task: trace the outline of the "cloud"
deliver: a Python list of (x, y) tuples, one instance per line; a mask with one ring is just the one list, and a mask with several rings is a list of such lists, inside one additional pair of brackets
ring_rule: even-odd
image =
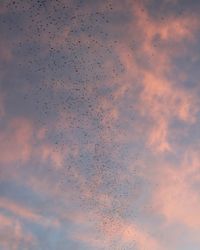
[(43, 163), (47, 162), (49, 158), (51, 160), (52, 164), (55, 168), (59, 168), (63, 167), (64, 161), (64, 157), (66, 156), (66, 152), (64, 153), (63, 151), (57, 150), (52, 145), (44, 144), (40, 146), (39, 151), (39, 155)]
[(21, 223), (16, 219), (12, 217), (8, 217), (2, 214), (0, 214), (0, 245), (3, 249), (18, 250), (23, 246), (23, 247), (27, 248), (35, 246), (35, 245), (37, 241), (33, 235), (25, 229)]
[(155, 148), (156, 152), (163, 152), (172, 150), (169, 140), (170, 128), (170, 124), (173, 119), (178, 119), (183, 122), (186, 122), (190, 124), (194, 122), (197, 109), (195, 105), (195, 100), (196, 98), (194, 94), (192, 99), (192, 93), (187, 92), (183, 89), (179, 89), (167, 80), (161, 76), (150, 73), (145, 73), (144, 78), (144, 88), (141, 94), (141, 104), (140, 109), (143, 115), (146, 115), (151, 119), (148, 121), (154, 124), (150, 130), (148, 141), (149, 145)]
[(25, 219), (34, 223), (40, 224), (44, 226), (50, 226), (57, 227), (59, 226), (59, 222), (56, 220), (51, 220), (40, 215), (27, 208), (24, 206), (6, 198), (2, 198), (1, 196), (0, 201), (0, 208), (3, 209), (4, 209), (21, 218)]
[(0, 97), (0, 118), (2, 118), (3, 117), (5, 113), (4, 100), (4, 95), (1, 94)]
[(139, 249), (144, 249), (148, 248), (150, 250), (163, 250), (165, 249), (157, 240), (152, 237), (145, 231), (138, 228), (134, 223), (126, 222), (119, 218), (111, 216), (102, 215), (102, 217), (95, 217), (96, 225), (98, 220), (99, 220), (98, 224), (100, 225), (97, 230), (91, 230), (83, 232), (79, 232), (72, 234), (72, 238), (83, 242), (88, 244), (90, 247), (114, 249), (122, 247), (136, 247)]
[(32, 133), (33, 131), (31, 123), (26, 119), (24, 118), (14, 118), (9, 122), (8, 126), (3, 129), (1, 129), (0, 134), (0, 159), (1, 165), (18, 161), (26, 162), (30, 158), (32, 145), (31, 144)]
[(199, 217), (200, 201), (198, 193), (198, 184), (200, 179), (199, 172), (199, 162), (198, 151), (189, 150), (185, 154), (180, 165), (176, 166), (170, 165), (166, 163), (162, 164), (162, 168), (157, 168), (157, 173), (153, 179), (153, 182), (157, 184), (152, 197), (153, 199), (152, 204), (154, 213), (162, 215), (165, 220), (167, 224), (173, 224), (177, 223), (182, 225), (195, 234), (199, 232), (200, 222)]
[[(170, 128), (170, 124), (173, 119), (178, 119), (184, 122), (194, 122), (197, 109), (195, 105), (195, 101), (197, 98), (194, 93), (190, 93), (182, 87), (177, 87), (177, 86), (170, 76), (172, 74), (174, 67), (173, 60), (176, 55), (182, 55), (182, 51), (179, 51), (179, 47), (185, 44), (185, 40), (193, 41), (195, 36), (194, 35), (198, 26), (198, 21), (196, 18), (187, 15), (178, 17), (170, 16), (165, 17), (165, 21), (156, 20), (152, 18), (145, 7), (137, 4), (133, 4), (133, 12), (136, 17), (136, 28), (141, 31), (141, 35), (142, 39), (140, 49), (141, 56), (145, 58), (148, 63), (147, 65), (140, 65), (139, 70), (143, 79), (142, 82), (143, 88), (140, 95), (140, 99), (139, 112), (148, 118), (147, 122), (149, 123), (149, 135), (147, 141), (150, 147), (157, 152), (164, 152), (172, 150), (172, 146), (169, 140)], [(155, 46), (156, 41), (154, 40), (158, 37), (157, 46)]]

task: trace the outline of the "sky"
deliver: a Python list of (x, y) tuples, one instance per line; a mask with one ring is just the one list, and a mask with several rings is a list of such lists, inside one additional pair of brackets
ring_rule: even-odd
[(200, 2), (192, 0), (49, 0), (0, 0), (0, 250), (200, 250), (200, 244), (200, 86), (199, 82), (200, 76)]

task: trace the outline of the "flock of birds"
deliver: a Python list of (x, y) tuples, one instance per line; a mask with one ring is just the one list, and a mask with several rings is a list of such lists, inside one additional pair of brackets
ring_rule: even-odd
[[(124, 217), (128, 215), (133, 216), (133, 210), (127, 200), (132, 201), (135, 189), (140, 189), (142, 185), (141, 181), (137, 174), (137, 169), (135, 169), (135, 183), (128, 180), (121, 184), (120, 176), (127, 166), (123, 161), (127, 155), (126, 149), (123, 143), (116, 142), (114, 136), (125, 133), (118, 122), (114, 123), (111, 117), (107, 124), (103, 123), (108, 111), (106, 107), (101, 106), (103, 98), (116, 105), (112, 95), (114, 84), (124, 72), (124, 66), (116, 55), (115, 46), (120, 43), (120, 35), (112, 31), (113, 24), (119, 17), (115, 17), (115, 7), (113, 1), (94, 1), (76, 0), (72, 1), (54, 0), (22, 0), (16, 1), (4, 1), (6, 11), (0, 17), (1, 28), (4, 34), (7, 45), (12, 51), (14, 59), (9, 62), (9, 67), (13, 69), (7, 81), (1, 85), (6, 90), (8, 82), (13, 86), (13, 111), (31, 118), (37, 128), (42, 127), (46, 129), (47, 140), (49, 144), (53, 145), (55, 152), (61, 152), (64, 157), (68, 148), (79, 148), (78, 156), (67, 155), (63, 164), (59, 181), (63, 190), (67, 189), (67, 185), (72, 185), (77, 191), (77, 196), (84, 208), (96, 208), (101, 215), (105, 217), (107, 222), (111, 224), (114, 217)], [(72, 181), (73, 168), (77, 169), (84, 176), (85, 184), (92, 194), (89, 200), (81, 192), (80, 184)], [(106, 204), (99, 206), (97, 198), (102, 192), (113, 198), (113, 205), (108, 208)], [(134, 160), (136, 165), (140, 154), (136, 151)], [(22, 99), (17, 108), (14, 102), (18, 98)], [(101, 179), (100, 184), (94, 181), (97, 175)], [(112, 61), (113, 65), (108, 65)], [(51, 169), (52, 173), (56, 170)]]

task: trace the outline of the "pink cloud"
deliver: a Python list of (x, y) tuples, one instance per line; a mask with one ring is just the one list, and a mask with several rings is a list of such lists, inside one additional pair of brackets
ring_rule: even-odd
[[(194, 17), (186, 15), (178, 17), (168, 16), (165, 21), (158, 21), (152, 18), (145, 7), (140, 4), (133, 3), (133, 12), (136, 16), (135, 25), (130, 26), (130, 31), (133, 27), (141, 31), (140, 34), (141, 42), (139, 50), (141, 57), (144, 57), (148, 63), (148, 65), (138, 65), (133, 57), (132, 57), (127, 53), (121, 58), (127, 58), (126, 61), (123, 59), (124, 65), (129, 73), (133, 68), (133, 72), (138, 71), (137, 75), (139, 79), (142, 78), (141, 82), (143, 88), (140, 95), (140, 101), (138, 107), (138, 111), (144, 116), (149, 118), (147, 143), (151, 148), (157, 152), (161, 152), (170, 151), (172, 146), (169, 141), (170, 129), (170, 123), (173, 118), (175, 118), (188, 123), (194, 122), (197, 109), (195, 101), (197, 98), (195, 94), (187, 91), (183, 88), (177, 87), (173, 81), (168, 77), (173, 69), (172, 61), (175, 54), (182, 54), (182, 51), (179, 51), (180, 46), (184, 45), (186, 39), (193, 42), (195, 38), (194, 34), (198, 28), (199, 21)], [(159, 36), (164, 47), (154, 46), (154, 37)], [(129, 63), (127, 67), (127, 59)], [(130, 84), (128, 89), (131, 89)], [(173, 49), (173, 55), (171, 52)]]
[(0, 135), (0, 161), (2, 164), (6, 163), (10, 163), (18, 161), (26, 162), (29, 158), (31, 154), (31, 139), (33, 130), (32, 127), (31, 123), (27, 120), (23, 118), (18, 118), (11, 120), (9, 125), (3, 130), (1, 130)]
[(8, 217), (2, 214), (0, 214), (0, 245), (3, 249), (18, 250), (19, 250), (22, 245), (27, 248), (34, 246), (37, 242), (35, 238), (31, 233), (27, 231), (19, 221), (12, 217)]
[(157, 184), (157, 188), (154, 190), (152, 203), (153, 207), (155, 213), (162, 215), (168, 224), (180, 223), (190, 230), (197, 232), (199, 231), (200, 223), (199, 213), (200, 205), (200, 200), (198, 192), (195, 187), (200, 180), (199, 171), (199, 159), (198, 154), (194, 152), (190, 151), (186, 153), (180, 166), (173, 166), (166, 163), (162, 164), (162, 168), (157, 169), (157, 173), (152, 181)]
[(4, 198), (0, 198), (0, 208), (7, 210), (15, 215), (28, 220), (32, 222), (40, 224), (46, 226), (50, 226), (57, 227), (59, 226), (59, 222), (56, 220), (50, 220), (42, 216), (38, 213), (34, 212), (30, 209), (20, 204), (16, 203), (11, 200)]
[(87, 232), (79, 232), (72, 234), (72, 238), (86, 243), (90, 246), (98, 248), (106, 248), (113, 249), (117, 247), (121, 247), (130, 246), (134, 247), (136, 246), (140, 249), (158, 250), (162, 250), (166, 249), (160, 244), (160, 242), (155, 239), (146, 232), (142, 230), (137, 226), (132, 223), (128, 223), (119, 218), (112, 216), (111, 217), (103, 215), (99, 217), (97, 215), (95, 218), (96, 223), (99, 219), (99, 224), (98, 230), (90, 230)]

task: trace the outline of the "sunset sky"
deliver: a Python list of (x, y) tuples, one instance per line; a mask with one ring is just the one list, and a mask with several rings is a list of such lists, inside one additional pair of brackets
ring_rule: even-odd
[(200, 1), (193, 0), (35, 0), (0, 0), (0, 250), (200, 250), (200, 40)]

